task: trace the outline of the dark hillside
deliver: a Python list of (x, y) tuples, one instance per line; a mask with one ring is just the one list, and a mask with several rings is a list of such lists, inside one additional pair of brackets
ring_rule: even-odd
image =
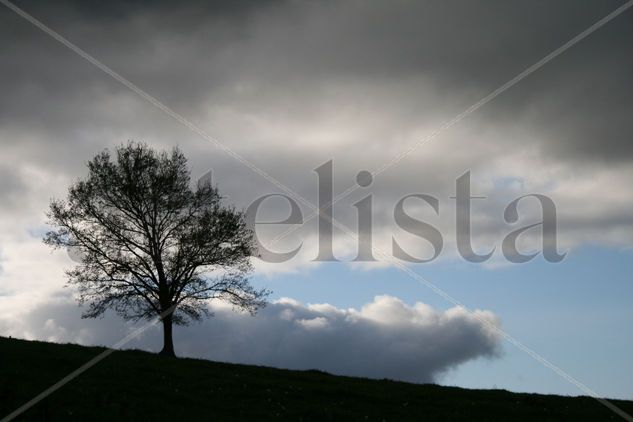
[[(53, 394), (26, 413), (22, 420), (180, 420), (202, 418), (206, 420), (365, 420), (515, 421), (622, 420), (592, 398), (513, 393), (500, 390), (476, 390), (337, 376), (315, 371), (297, 371), (187, 359), (171, 359), (140, 351), (120, 351), (113, 354)], [(65, 345), (10, 339), (0, 337), (0, 413), (3, 417), (101, 352), (102, 348)], [(633, 413), (633, 401), (613, 401), (624, 410)]]

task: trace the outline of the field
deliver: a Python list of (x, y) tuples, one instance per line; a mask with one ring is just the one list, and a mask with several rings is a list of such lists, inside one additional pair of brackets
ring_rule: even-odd
[[(318, 371), (294, 371), (254, 366), (231, 364), (191, 359), (171, 359), (140, 351), (117, 351), (45, 399), (19, 418), (23, 420), (175, 420), (195, 418), (209, 420), (349, 420), (504, 421), (623, 420), (592, 398), (513, 393), (502, 390), (475, 390), (400, 382), (336, 376)], [(19, 340), (0, 337), (0, 416), (5, 416), (104, 350), (103, 348)], [(633, 401), (612, 401), (621, 408), (633, 415)]]

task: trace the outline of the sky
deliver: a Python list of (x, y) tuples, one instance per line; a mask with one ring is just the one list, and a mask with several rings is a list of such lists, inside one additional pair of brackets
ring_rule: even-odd
[[(162, 150), (178, 146), (190, 160), (192, 183), (210, 171), (227, 202), (243, 209), (264, 194), (283, 193), (273, 179), (315, 204), (318, 198), (317, 168), (331, 161), (335, 196), (355, 185), (358, 171), (375, 171), (398, 158), (366, 187), (359, 188), (334, 205), (334, 218), (357, 234), (357, 203), (371, 194), (373, 245), (391, 256), (395, 240), (411, 256), (429, 259), (434, 253), (428, 242), (398, 228), (393, 214), (399, 200), (409, 194), (426, 194), (437, 198), (437, 209), (411, 197), (404, 206), (408, 214), (439, 229), (444, 245), (437, 258), (424, 264), (401, 261), (352, 262), (359, 244), (347, 231), (334, 228), (333, 250), (340, 262), (315, 262), (320, 239), (311, 209), (299, 201), (305, 224), (269, 247), (276, 251), (300, 250), (292, 260), (280, 263), (255, 262), (252, 284), (272, 289), (271, 303), (255, 317), (241, 314), (220, 303), (213, 303), (214, 318), (175, 330), (176, 353), (186, 356), (300, 369), (319, 369), (341, 374), (481, 388), (578, 395), (584, 392), (503, 338), (499, 328), (602, 396), (633, 399), (632, 283), (633, 181), (633, 9), (625, 12), (449, 128), (426, 141), (433, 132), (624, 3), (620, 1), (321, 1), (155, 2), (110, 2), (106, 3), (15, 1), (16, 5), (185, 118), (251, 164), (245, 164), (155, 106), (6, 7), (0, 7), (0, 143), (0, 335), (83, 344), (113, 345), (135, 326), (109, 314), (99, 320), (84, 320), (63, 275), (74, 263), (64, 251), (51, 251), (40, 240), (49, 228), (45, 214), (51, 198), (64, 198), (68, 185), (87, 174), (85, 163), (100, 151), (135, 139)], [(517, 223), (504, 220), (504, 210), (514, 199), (531, 194), (547, 195), (557, 207), (557, 250), (567, 253), (561, 262), (549, 262), (541, 253), (525, 264), (509, 263), (501, 253), (502, 240), (513, 230), (541, 221), (541, 208), (533, 196), (519, 202)], [(467, 172), (471, 180), (472, 202), (472, 242), (477, 253), (494, 252), (488, 261), (476, 264), (461, 258), (456, 237), (456, 183)], [(289, 203), (275, 196), (261, 206), (261, 220), (280, 221), (289, 215)], [(544, 249), (539, 227), (520, 235), (518, 248), (526, 253)], [(153, 327), (126, 347), (159, 350), (161, 332)], [(261, 241), (267, 245), (289, 227), (275, 224), (257, 228)], [(448, 301), (422, 280), (445, 291), (454, 301)]]

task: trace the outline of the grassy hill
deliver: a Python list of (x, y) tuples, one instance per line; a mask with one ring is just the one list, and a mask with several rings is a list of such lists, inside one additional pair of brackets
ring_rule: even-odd
[[(315, 371), (294, 371), (191, 359), (170, 359), (139, 351), (123, 351), (114, 353), (28, 411), (23, 420), (115, 420), (123, 418), (137, 420), (182, 420), (196, 417), (209, 420), (359, 420), (506, 421), (621, 420), (592, 398), (512, 393), (501, 390), (476, 390), (337, 376)], [(0, 338), (0, 417), (3, 417), (105, 349), (99, 348)], [(618, 406), (633, 415), (633, 401), (613, 401)]]

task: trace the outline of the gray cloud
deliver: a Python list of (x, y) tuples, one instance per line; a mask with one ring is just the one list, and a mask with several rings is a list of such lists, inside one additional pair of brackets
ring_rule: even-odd
[[(223, 361), (271, 366), (295, 369), (319, 369), (338, 374), (379, 378), (388, 378), (417, 382), (431, 382), (446, 371), (466, 361), (482, 357), (493, 358), (500, 354), (500, 339), (491, 327), (499, 327), (499, 320), (489, 311), (480, 311), (470, 314), (460, 308), (452, 308), (443, 312), (437, 311), (422, 303), (409, 306), (392, 296), (378, 296), (359, 310), (337, 308), (328, 304), (306, 305), (290, 299), (283, 299), (271, 304), (254, 317), (234, 312), (225, 305), (212, 306), (215, 316), (204, 323), (176, 329), (176, 346), (181, 355)], [(78, 342), (84, 344), (113, 344), (125, 335), (129, 327), (115, 319), (110, 320), (80, 321), (77, 306), (61, 297), (22, 316), (21, 323), (0, 323), (3, 333), (62, 342)], [(156, 350), (159, 346), (160, 330), (151, 330), (124, 347)]]
[(19, 203), (28, 185), (28, 181), (25, 181), (20, 173), (20, 169), (13, 166), (0, 166), (0, 198), (2, 198), (0, 202), (0, 208), (9, 209), (15, 207), (16, 203)]
[[(25, 9), (182, 114), (306, 198), (316, 202), (316, 178), (312, 169), (334, 157), (336, 191), (351, 185), (358, 170), (376, 168), (618, 6), (621, 2), (422, 2), (279, 2), (164, 4), (151, 7), (143, 2), (117, 3), (95, 8), (76, 3), (19, 2)], [(633, 198), (626, 189), (631, 153), (633, 91), (629, 75), (633, 69), (630, 10), (604, 27), (376, 179), (372, 189), (376, 199), (376, 230), (388, 233), (394, 203), (405, 194), (424, 191), (446, 199), (454, 192), (454, 179), (472, 168), (477, 193), (491, 197), (490, 205), (473, 209), (480, 224), (478, 237), (490, 240), (509, 230), (500, 219), (506, 199), (494, 186), (500, 178), (521, 179), (523, 188), (512, 192), (517, 195), (538, 191), (555, 196), (570, 247), (588, 241), (621, 244), (624, 237), (611, 235), (631, 228), (632, 220), (624, 211)], [(59, 183), (29, 190), (31, 196), (47, 190), (47, 197), (63, 195), (67, 182), (84, 172), (84, 162), (101, 149), (132, 139), (147, 141), (159, 147), (180, 145), (192, 161), (194, 177), (212, 167), (221, 189), (237, 206), (246, 206), (259, 195), (277, 188), (178, 124), (5, 8), (1, 10), (0, 22), (12, 36), (0, 40), (3, 64), (0, 82), (0, 136), (5, 157), (18, 157), (21, 164), (55, 176)], [(336, 218), (355, 227), (354, 203), (365, 193), (358, 192), (336, 208)], [(575, 174), (581, 166), (587, 179), (608, 176), (609, 187), (580, 188)], [(601, 219), (586, 213), (577, 203), (589, 197), (604, 208)], [(440, 229), (451, 237), (452, 204), (445, 200)], [(30, 204), (40, 223), (45, 201), (24, 201)], [(7, 173), (17, 160), (0, 160), (0, 171)], [(283, 202), (270, 205), (277, 214), (286, 215)], [(616, 193), (623, 197), (616, 203), (610, 199)], [(582, 198), (570, 196), (568, 192), (582, 192)]]
[[(24, 7), (165, 102), (199, 120), (208, 119), (209, 106), (274, 120), (282, 113), (297, 123), (306, 123), (328, 110), (345, 108), (350, 104), (369, 107), (388, 116), (389, 132), (409, 130), (467, 106), (524, 69), (616, 7), (620, 2), (581, 3), (568, 1), (546, 2), (388, 2), (357, 3), (291, 2), (216, 4), (163, 5), (151, 8), (142, 2), (131, 5), (115, 3), (106, 7), (89, 8), (79, 3), (24, 3)], [(633, 36), (630, 32), (631, 14), (627, 12), (516, 87), (482, 111), (487, 123), (521, 124), (526, 117), (529, 131), (538, 128), (546, 138), (541, 145), (545, 152), (565, 152), (565, 159), (583, 154), (619, 160), (632, 158), (628, 150), (631, 128), (626, 119), (632, 108), (630, 72), (633, 62), (629, 53)], [(14, 37), (0, 46), (4, 52), (2, 114), (5, 125), (25, 122), (67, 132), (87, 124), (91, 127), (133, 123), (101, 106), (106, 97), (126, 90), (9, 11), (3, 10), (0, 19)], [(601, 139), (609, 148), (595, 147), (597, 134)], [(238, 134), (241, 143), (249, 136)]]

